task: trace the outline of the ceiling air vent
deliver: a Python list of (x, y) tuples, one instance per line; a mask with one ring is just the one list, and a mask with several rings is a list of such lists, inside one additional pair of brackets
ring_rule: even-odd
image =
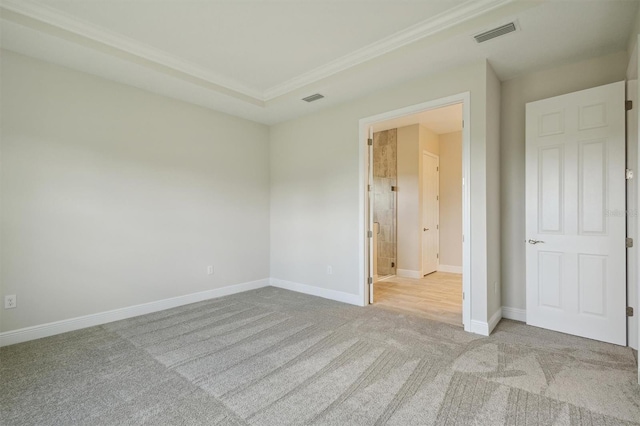
[(512, 22), (507, 24), (484, 32), (476, 35), (474, 37), (478, 44), (512, 32), (516, 31), (516, 24)]
[(318, 93), (311, 95), (301, 99), (307, 102), (311, 102), (324, 98), (324, 96)]

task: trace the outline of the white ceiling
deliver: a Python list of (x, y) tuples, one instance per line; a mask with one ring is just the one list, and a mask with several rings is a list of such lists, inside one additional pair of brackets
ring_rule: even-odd
[[(126, 0), (1, 0), (2, 48), (14, 51), (164, 95), (268, 124), (279, 122), (338, 104), (389, 86), (482, 59), (488, 59), (501, 80), (557, 64), (624, 50), (638, 7), (638, 0), (558, 0), (536, 1), (492, 0), (302, 0), (292, 1), (270, 0)], [(516, 19), (520, 31), (479, 45), (473, 40), (472, 35)], [(322, 92), (327, 98), (311, 104), (303, 103), (300, 98), (316, 92)]]
[(375, 123), (373, 127), (374, 132), (378, 132), (407, 126), (417, 124), (422, 125), (437, 134), (445, 134), (462, 130), (462, 104), (455, 104), (444, 107), (427, 110), (422, 112), (389, 120), (381, 122)]

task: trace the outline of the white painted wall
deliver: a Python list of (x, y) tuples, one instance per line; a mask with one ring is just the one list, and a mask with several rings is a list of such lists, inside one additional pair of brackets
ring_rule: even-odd
[(462, 147), (462, 132), (458, 131), (439, 135), (440, 171), (440, 265), (462, 267)]
[[(470, 187), (471, 191), (472, 253), (471, 269), (473, 296), (471, 310), (471, 319), (486, 324), (488, 320), (487, 289), (488, 274), (487, 243), (487, 191), (499, 192), (493, 180), (487, 181), (487, 63), (481, 61), (442, 73), (424, 77), (318, 113), (271, 126), (271, 275), (275, 278), (355, 295), (360, 293), (364, 284), (359, 281), (360, 232), (358, 120), (377, 114), (468, 91), (470, 95), (471, 165)], [(333, 275), (326, 275), (326, 264), (333, 265)]]
[(501, 137), (500, 150), (501, 177), (500, 181), (501, 261), (502, 306), (524, 310), (526, 306), (525, 299), (525, 133), (525, 103), (624, 80), (627, 66), (627, 55), (625, 51), (532, 73), (510, 80), (502, 82), (500, 130)]
[[(86, 315), (269, 277), (269, 139), (268, 127), (5, 51), (2, 52), (2, 155), (1, 159), (2, 223), (1, 294), (17, 294), (18, 308), (0, 311), (1, 331), (6, 331)], [(207, 276), (206, 265), (215, 265), (215, 275)], [(309, 197), (321, 196), (309, 190)], [(341, 174), (338, 169), (326, 174)]]
[(494, 327), (501, 317), (501, 292), (500, 288), (501, 258), (501, 243), (500, 236), (501, 232), (500, 189), (501, 182), (500, 147), (501, 84), (497, 76), (488, 62), (486, 75), (487, 81), (486, 108), (487, 112), (486, 160), (487, 198), (487, 225), (488, 303), (488, 316), (491, 320), (490, 328)]

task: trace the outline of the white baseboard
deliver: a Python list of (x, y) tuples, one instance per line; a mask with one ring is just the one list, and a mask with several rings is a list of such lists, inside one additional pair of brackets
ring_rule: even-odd
[(526, 310), (517, 308), (508, 307), (502, 306), (502, 314), (503, 318), (509, 319), (522, 322), (526, 322)]
[(320, 297), (345, 303), (360, 306), (364, 306), (364, 301), (362, 296), (313, 286), (283, 280), (279, 279), (271, 278), (271, 286), (297, 292)]
[(400, 269), (396, 269), (396, 274), (398, 277), (413, 278), (419, 279), (423, 277), (421, 271), (410, 270)]
[(438, 267), (438, 271), (441, 272), (453, 273), (458, 274), (462, 274), (463, 272), (463, 267), (461, 266), (443, 265), (439, 265)]
[(503, 317), (502, 308), (499, 308), (492, 316), (489, 320), (488, 327), (489, 325), (489, 334), (491, 333)]
[(497, 325), (502, 317), (502, 309), (498, 309), (491, 317), (488, 322), (484, 322), (475, 320), (471, 320), (471, 333), (478, 334), (484, 336), (489, 336), (490, 334)]
[(6, 332), (0, 333), (0, 347), (28, 341), (107, 323), (168, 309), (197, 302), (229, 295), (269, 286), (269, 278), (255, 281), (226, 286), (214, 289), (161, 300), (79, 317), (39, 325)]

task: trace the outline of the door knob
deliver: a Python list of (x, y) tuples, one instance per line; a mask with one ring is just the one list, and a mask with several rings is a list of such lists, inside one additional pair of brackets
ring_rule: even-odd
[(533, 244), (533, 245), (541, 243), (544, 243), (544, 241), (529, 239), (528, 242), (529, 244)]
[(426, 228), (423, 228), (424, 231), (428, 231), (430, 229)]

